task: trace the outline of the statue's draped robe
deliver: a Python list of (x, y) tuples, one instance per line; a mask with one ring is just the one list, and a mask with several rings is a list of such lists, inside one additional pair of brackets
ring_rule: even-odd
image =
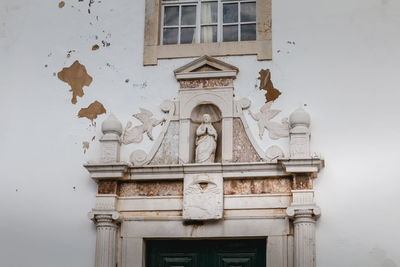
[(196, 153), (195, 155), (196, 163), (210, 162), (213, 163), (215, 158), (216, 142), (217, 137), (217, 133), (214, 127), (209, 122), (208, 124), (202, 123), (197, 129), (196, 133), (197, 137), (196, 142)]

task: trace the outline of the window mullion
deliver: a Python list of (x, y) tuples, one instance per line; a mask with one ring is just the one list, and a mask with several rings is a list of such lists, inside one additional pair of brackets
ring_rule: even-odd
[(182, 5), (179, 5), (179, 11), (178, 15), (179, 13), (178, 20), (178, 44), (181, 44), (181, 39), (180, 41), (181, 37), (181, 17), (182, 9)]
[(223, 7), (222, 0), (218, 0), (217, 9), (217, 42), (222, 42), (223, 40), (222, 33), (223, 35), (223, 30), (222, 23), (223, 25), (222, 17), (223, 13), (222, 9)]
[(164, 11), (165, 7), (163, 6), (161, 10), (161, 23), (160, 21), (161, 25), (160, 44), (164, 45), (163, 44), (163, 40), (164, 24)]
[(196, 38), (195, 42), (198, 43), (200, 43), (201, 33), (201, 0), (198, 0), (196, 6)]
[(238, 41), (241, 41), (241, 4), (242, 3), (238, 2)]

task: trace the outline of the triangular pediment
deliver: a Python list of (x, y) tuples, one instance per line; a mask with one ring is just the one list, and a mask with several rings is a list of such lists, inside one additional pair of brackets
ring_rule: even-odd
[(209, 56), (205, 55), (175, 70), (174, 73), (177, 80), (186, 79), (207, 78), (211, 78), (228, 77), (235, 78), (239, 70), (238, 68), (234, 66), (222, 61)]

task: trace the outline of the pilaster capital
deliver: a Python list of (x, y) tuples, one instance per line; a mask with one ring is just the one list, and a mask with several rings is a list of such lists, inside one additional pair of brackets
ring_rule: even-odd
[(287, 214), (289, 218), (295, 219), (302, 218), (312, 218), (317, 219), (321, 216), (321, 211), (320, 207), (315, 204), (292, 204), (291, 206), (287, 208), (286, 213)]
[(90, 219), (95, 223), (97, 227), (115, 227), (121, 222), (123, 217), (122, 216), (119, 212), (115, 211), (110, 211), (92, 210), (88, 215), (89, 219)]

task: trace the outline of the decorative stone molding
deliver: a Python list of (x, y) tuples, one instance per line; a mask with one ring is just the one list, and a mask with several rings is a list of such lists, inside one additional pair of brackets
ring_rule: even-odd
[(89, 171), (91, 178), (97, 181), (100, 180), (121, 180), (125, 178), (126, 178), (126, 174), (128, 173), (128, 163), (122, 162), (118, 163), (110, 163), (106, 164), (92, 163), (88, 163), (84, 164), (84, 167)]
[(100, 140), (101, 146), (101, 163), (114, 163), (120, 161), (120, 147), (121, 143), (120, 141), (120, 137), (122, 133), (122, 125), (120, 121), (112, 114), (102, 123), (102, 129), (103, 135)]

